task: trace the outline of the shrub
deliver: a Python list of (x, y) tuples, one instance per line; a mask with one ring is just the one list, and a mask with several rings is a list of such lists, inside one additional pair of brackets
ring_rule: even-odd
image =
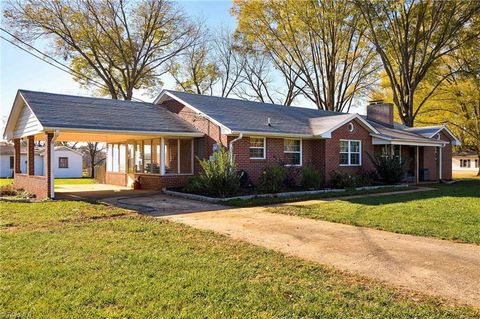
[(285, 178), (283, 184), (288, 188), (293, 188), (297, 186), (298, 175), (299, 176), (301, 172), (301, 168), (294, 166), (286, 166), (282, 163), (278, 164), (281, 165), (285, 167)]
[(265, 168), (260, 178), (259, 187), (260, 190), (265, 192), (274, 193), (279, 192), (283, 188), (284, 182), (287, 176), (286, 168), (282, 165), (270, 165)]
[(18, 191), (14, 189), (12, 185), (5, 185), (0, 187), (0, 196), (15, 196), (19, 193)]
[(301, 185), (306, 189), (318, 189), (322, 187), (322, 176), (320, 172), (313, 167), (311, 166), (305, 166), (302, 170), (302, 174)]
[(225, 148), (221, 147), (219, 151), (215, 152), (212, 160), (207, 159), (199, 160), (202, 170), (200, 174), (190, 179), (189, 183), (185, 189), (186, 191), (210, 196), (225, 197), (236, 195), (240, 192), (240, 180), (241, 176), (237, 172), (236, 165), (229, 153)]
[(0, 186), (0, 196), (12, 197), (16, 197), (27, 198), (32, 197), (31, 195), (27, 193), (22, 189), (14, 189), (12, 185), (3, 185), (5, 186)]
[(375, 172), (363, 172), (348, 174), (350, 173), (341, 173), (336, 171), (332, 171), (330, 175), (330, 186), (333, 188), (352, 188), (366, 186), (370, 185), (374, 182), (375, 178)]
[(371, 160), (374, 164), (379, 178), (382, 183), (387, 184), (395, 184), (401, 182), (405, 177), (406, 170), (407, 166), (407, 160), (402, 160), (397, 156), (392, 157), (388, 156), (376, 156)]

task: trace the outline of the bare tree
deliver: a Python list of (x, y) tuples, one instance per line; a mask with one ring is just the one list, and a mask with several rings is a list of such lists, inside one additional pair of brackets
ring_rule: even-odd
[(240, 46), (233, 33), (230, 29), (224, 27), (219, 29), (216, 37), (215, 37), (213, 46), (214, 50), (214, 58), (217, 63), (219, 72), (220, 96), (224, 97), (228, 97), (238, 86), (242, 84), (242, 74), (245, 68), (247, 61), (246, 57), (243, 53), (242, 55)]
[(467, 1), (405, 0), (397, 2), (389, 1), (379, 1), (373, 2), (357, 0), (356, 3), (362, 14), (368, 26), (368, 35), (382, 61), (385, 71), (390, 81), (393, 94), (393, 100), (403, 123), (408, 126), (413, 126), (415, 118), (425, 103), (444, 80), (452, 74), (447, 74), (439, 78), (429, 93), (424, 95), (424, 99), (415, 105), (415, 92), (430, 70), (441, 58), (454, 51), (464, 42), (469, 40), (472, 35), (463, 31), (471, 22), (472, 17), (480, 13), (480, 1)]
[(132, 99), (134, 89), (149, 88), (159, 84), (161, 75), (167, 72), (166, 66), (170, 59), (180, 54), (192, 44), (192, 38), (196, 31), (196, 27), (189, 23), (184, 13), (168, 0), (142, 0), (134, 2), (118, 0), (23, 0), (15, 1), (11, 0), (5, 8), (4, 15), (10, 27), (22, 39), (30, 41), (40, 38), (47, 39), (57, 55), (71, 62), (71, 68), (76, 71), (74, 79), (87, 87), (101, 82), (102, 88), (99, 93), (127, 100)]
[(242, 1), (235, 1), (234, 12), (239, 22), (237, 31), (248, 44), (257, 46), (272, 60), (277, 68), (291, 81), (295, 81), (297, 89), (320, 109), (348, 112), (353, 100), (362, 95), (366, 95), (376, 79), (375, 74), (379, 68), (373, 46), (369, 46), (364, 37), (365, 26), (360, 23), (359, 14), (350, 1), (300, 1), (290, 0)]

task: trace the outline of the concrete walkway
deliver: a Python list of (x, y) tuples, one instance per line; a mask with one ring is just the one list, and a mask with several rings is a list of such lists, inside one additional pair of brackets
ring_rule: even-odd
[(465, 304), (480, 308), (480, 246), (421, 237), (398, 234), (371, 229), (284, 215), (268, 213), (262, 208), (247, 208), (210, 211), (197, 213), (171, 215), (163, 217), (175, 222), (180, 222), (199, 229), (210, 230), (244, 241), (307, 260), (331, 266), (346, 271), (354, 272), (398, 286), (430, 295), (444, 297)]

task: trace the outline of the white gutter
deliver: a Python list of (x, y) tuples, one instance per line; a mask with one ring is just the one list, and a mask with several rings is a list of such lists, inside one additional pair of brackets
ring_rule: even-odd
[(144, 135), (165, 136), (191, 137), (200, 137), (204, 136), (204, 133), (198, 132), (174, 132), (152, 131), (142, 131), (120, 130), (96, 129), (75, 128), (61, 127), (63, 128), (55, 127), (45, 127), (44, 130), (53, 130), (58, 131), (61, 129), (66, 133), (88, 133), (90, 132), (94, 134), (100, 134), (104, 133), (108, 134), (131, 135)]
[[(52, 138), (50, 148), (50, 152), (48, 155), (48, 160), (50, 163), (50, 198), (54, 200), (55, 195), (54, 188), (54, 161), (53, 159), (54, 155), (54, 144), (59, 134), (59, 130), (55, 130)], [(47, 168), (47, 173), (48, 171), (48, 166)]]
[(233, 144), (237, 141), (242, 139), (243, 138), (243, 134), (241, 132), (238, 137), (234, 139), (229, 142), (229, 148), (230, 160), (230, 164), (234, 163), (233, 162)]
[(297, 134), (279, 133), (275, 133), (256, 131), (232, 131), (232, 133), (227, 135), (234, 135), (243, 134), (249, 136), (273, 137), (278, 137), (303, 138), (310, 139), (317, 138), (321, 138), (321, 136), (317, 136), (308, 134)]

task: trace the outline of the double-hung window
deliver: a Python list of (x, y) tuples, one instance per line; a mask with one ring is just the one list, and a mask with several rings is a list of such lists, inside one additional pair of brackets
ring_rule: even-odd
[(340, 140), (340, 165), (345, 166), (361, 166), (361, 141), (355, 140)]
[(250, 146), (249, 150), (250, 154), (250, 159), (265, 159), (266, 157), (265, 147), (266, 143), (266, 139), (263, 137), (250, 137)]
[(68, 157), (60, 157), (58, 158), (59, 162), (59, 166), (57, 167), (62, 168), (67, 168), (69, 167), (68, 162)]
[(302, 143), (300, 139), (284, 139), (284, 159), (285, 165), (298, 166), (302, 165)]

